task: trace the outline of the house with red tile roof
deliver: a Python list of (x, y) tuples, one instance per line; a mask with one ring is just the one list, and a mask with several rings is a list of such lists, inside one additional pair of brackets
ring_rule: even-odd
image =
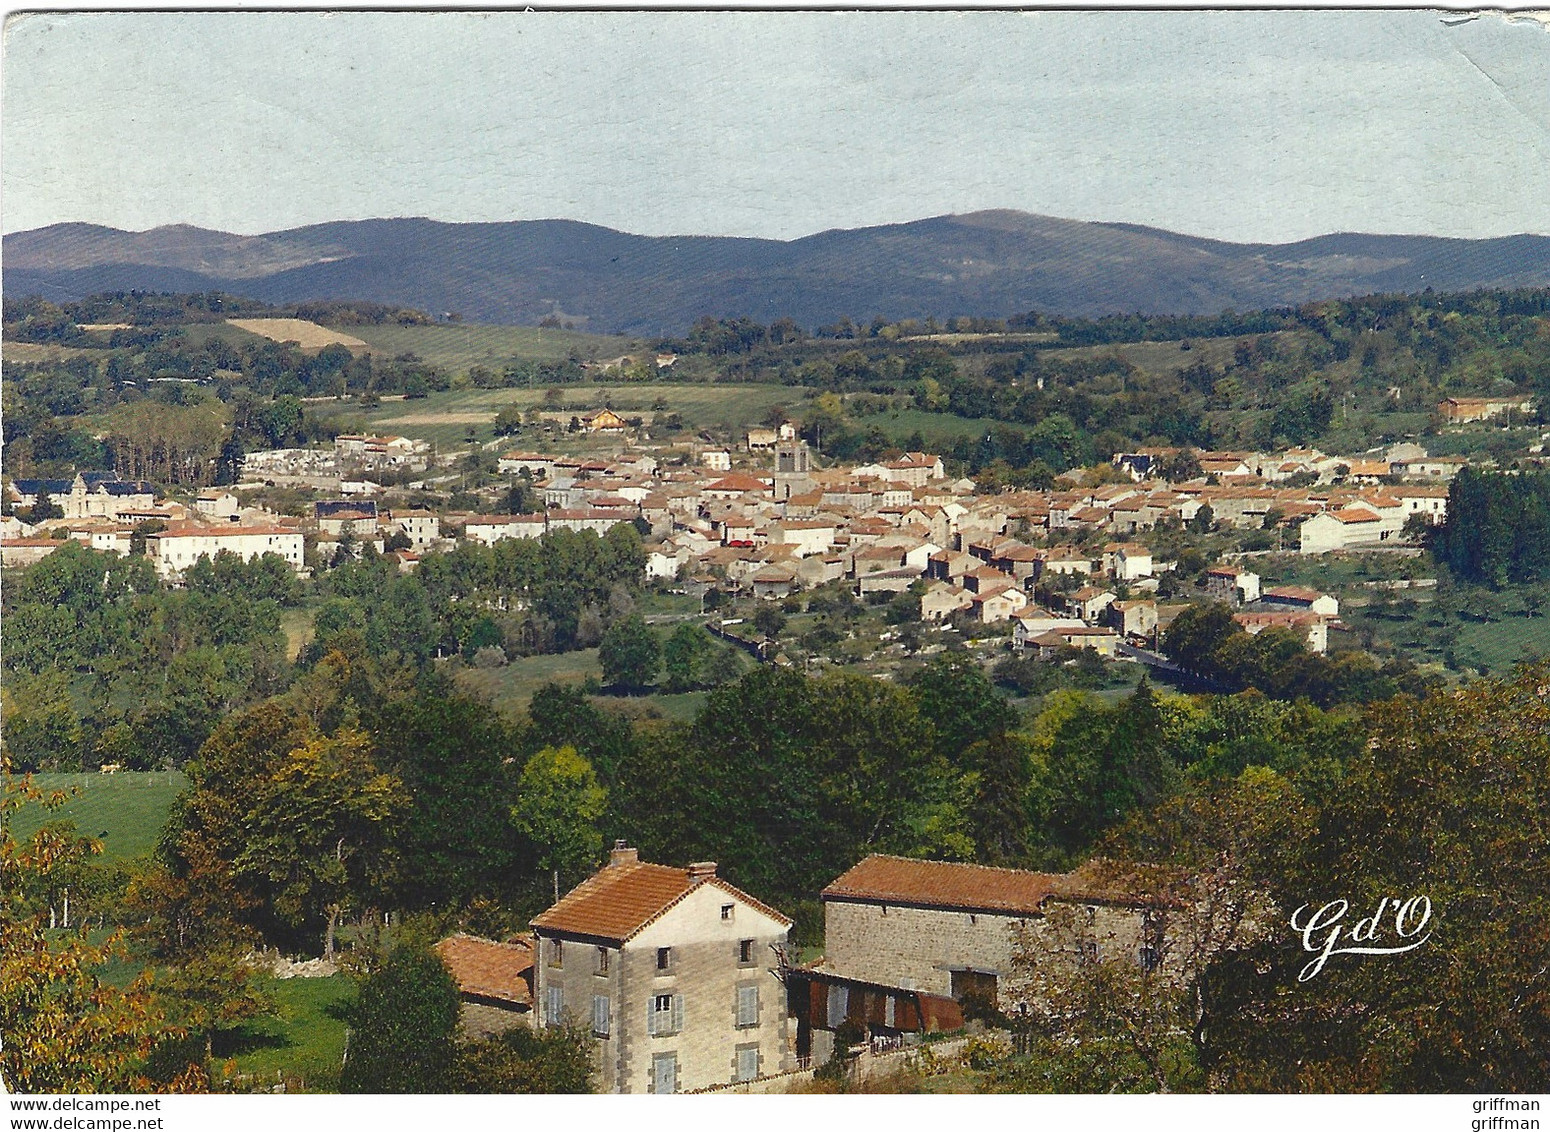
[(458, 986), (461, 1002), (461, 1024), (465, 1036), (476, 1040), (529, 1022), (533, 999), (533, 939), (525, 935), (506, 943), (459, 933), (440, 941), (434, 948)]
[(796, 1055), (822, 1062), (833, 1048), (833, 1031), (848, 1020), (874, 1037), (953, 1028), (962, 1024), (961, 1002), (977, 995), (1012, 1013), (1026, 997), (1017, 972), (1018, 937), (1041, 940), (1054, 907), (1064, 908), (1083, 927), (1084, 959), (1134, 962), (1152, 970), (1168, 963), (1163, 946), (1163, 913), (1178, 905), (1167, 889), (1096, 860), (1071, 873), (1054, 874), (872, 854), (824, 888), (825, 958), (789, 971), (787, 979), (796, 1020)]
[(721, 879), (713, 861), (677, 867), (641, 862), (637, 850), (618, 842), (607, 865), (531, 921), (537, 944), (534, 972), (538, 1026), (576, 1025), (590, 1031), (599, 1071), (599, 1091), (613, 1093), (666, 1093), (690, 1091), (771, 1074), (792, 1068), (782, 973), (791, 919)]

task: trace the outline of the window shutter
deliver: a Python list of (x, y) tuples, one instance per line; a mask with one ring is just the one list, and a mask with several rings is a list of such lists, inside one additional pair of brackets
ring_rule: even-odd
[(594, 1005), (593, 1028), (594, 1034), (598, 1036), (607, 1037), (610, 1031), (610, 999), (606, 996), (594, 996)]
[(658, 1015), (655, 1005), (654, 999), (648, 999), (647, 1005), (648, 1009), (648, 1019), (647, 1030), (648, 1036), (656, 1036), (658, 1032), (657, 1023)]
[(672, 999), (672, 1032), (676, 1033), (682, 1031), (684, 1024), (684, 998), (682, 994), (675, 994)]
[(738, 986), (737, 991), (737, 1026), (752, 1026), (758, 1023), (758, 986)]

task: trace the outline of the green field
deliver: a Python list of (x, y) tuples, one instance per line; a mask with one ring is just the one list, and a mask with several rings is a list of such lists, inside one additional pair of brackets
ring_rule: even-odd
[(461, 668), (456, 672), (455, 681), (463, 688), (478, 694), (504, 713), (513, 717), (523, 716), (534, 692), (545, 683), (579, 684), (589, 677), (601, 679), (601, 672), (595, 648), (566, 653), (517, 658), (505, 666), (489, 669)]
[[(1183, 349), (1180, 341), (1149, 341), (1064, 348), (1049, 351), (1042, 356), (1062, 360), (1095, 360), (1115, 355), (1125, 359), (1142, 371), (1153, 374), (1173, 372), (1199, 362), (1219, 366), (1232, 361), (1237, 337), (1191, 339), (1189, 349)], [(1246, 335), (1247, 338), (1256, 338), (1260, 335)]]
[(306, 1092), (336, 1091), (344, 1050), (346, 1024), (330, 1011), (353, 996), (352, 983), (344, 974), (323, 978), (259, 979), (259, 987), (276, 1002), (276, 1016), (253, 1021), (236, 1036), (230, 1062), (239, 1090), (258, 1090), (285, 1081), (288, 1088)]
[(31, 804), (11, 816), (12, 834), (18, 841), (25, 838), (47, 821), (72, 820), (81, 834), (102, 838), (104, 849), (103, 860), (119, 860), (145, 855), (154, 848), (174, 801), (187, 782), (182, 772), (122, 772), (113, 775), (48, 773), (33, 775), (34, 786), (47, 791), (80, 787), (80, 794), (52, 812)]
[(571, 331), (533, 327), (462, 324), (440, 324), (424, 326), (377, 325), (332, 327), (366, 342), (375, 350), (393, 357), (410, 352), (427, 362), (461, 373), (474, 364), (496, 369), (513, 360), (560, 360), (574, 354), (582, 360), (610, 359), (633, 352), (643, 346), (639, 339), (587, 334)]
[[(463, 446), (470, 427), (481, 442), (494, 439), (493, 424), (496, 414), (505, 407), (581, 414), (609, 404), (622, 415), (680, 414), (688, 428), (725, 428), (737, 433), (760, 422), (771, 407), (779, 404), (793, 410), (801, 400), (801, 392), (781, 385), (703, 384), (652, 384), (646, 385), (561, 385), (562, 401), (544, 404), (545, 389), (454, 390), (411, 400), (384, 401), (376, 410), (363, 414), (358, 404), (319, 403), (313, 410), (319, 417), (346, 416), (356, 423), (352, 427), (428, 440), (445, 449)], [(568, 440), (567, 450), (577, 447)]]
[(877, 426), (894, 442), (901, 443), (918, 431), (928, 447), (952, 443), (962, 439), (977, 440), (992, 428), (1004, 429), (1020, 433), (1027, 433), (1029, 426), (990, 418), (966, 418), (949, 414), (910, 409), (856, 417), (851, 422), (854, 427), (864, 430)]

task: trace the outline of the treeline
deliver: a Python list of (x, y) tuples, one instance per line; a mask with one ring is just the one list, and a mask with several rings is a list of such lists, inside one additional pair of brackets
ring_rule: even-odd
[(1550, 475), (1541, 472), (1510, 475), (1487, 473), (1466, 467), (1450, 482), (1446, 521), (1430, 530), (1431, 550), (1455, 575), (1464, 581), (1498, 588), (1511, 584), (1531, 585), (1550, 579)]
[(3, 588), (6, 645), (4, 652), (5, 751), (17, 769), (79, 770), (113, 762), (136, 770), (181, 765), (191, 758), (219, 720), (232, 711), (281, 692), (291, 680), (280, 611), (300, 602), (301, 588), (289, 565), (274, 555), (245, 563), (227, 554), (189, 568), (184, 590), (164, 588), (146, 557), (98, 553), (71, 540)]
[[(537, 540), (504, 540), (493, 547), (465, 544), (452, 553), (426, 555), (417, 575), (406, 575), (368, 548), (304, 585), (285, 561), (269, 554), (246, 563), (226, 552), (199, 561), (186, 572), (182, 589), (165, 586), (144, 554), (97, 553), (71, 540), (4, 587), (5, 748), (21, 770), (87, 770), (112, 762), (134, 769), (177, 768), (189, 761), (218, 721), (234, 710), (282, 692), (344, 640), (360, 640), (361, 646), (413, 673), (438, 656), (462, 655), (471, 662), (481, 649), (499, 649), (503, 658), (597, 645), (610, 625), (628, 616), (645, 567), (639, 532), (623, 523), (601, 538), (592, 532), (554, 531)], [(308, 584), (323, 598), (314, 619), (312, 640), (291, 663), (280, 613), (302, 603)]]
[(220, 292), (194, 293), (128, 292), (99, 293), (78, 301), (55, 304), (38, 296), (6, 297), (3, 301), (3, 321), (7, 337), (17, 341), (83, 346), (100, 344), (79, 326), (105, 326), (126, 324), (134, 328), (171, 327), (194, 323), (216, 323), (231, 318), (296, 318), (337, 325), (424, 325), (436, 321), (423, 311), (385, 304), (354, 300), (331, 300), (278, 305)]
[(1396, 658), (1381, 663), (1368, 652), (1350, 651), (1327, 657), (1311, 651), (1302, 631), (1274, 626), (1252, 635), (1236, 623), (1228, 606), (1214, 603), (1191, 606), (1179, 614), (1164, 633), (1161, 651), (1183, 668), (1232, 692), (1253, 688), (1278, 700), (1307, 700), (1322, 707), (1377, 702), (1402, 694), (1420, 696), (1442, 685), (1440, 678), (1424, 676), (1411, 662)]
[[(1145, 685), (1112, 707), (1082, 692), (1061, 692), (1035, 717), (1023, 720), (968, 657), (938, 658), (901, 686), (846, 673), (812, 680), (793, 670), (762, 667), (710, 695), (692, 723), (634, 723), (597, 707), (577, 689), (548, 686), (535, 695), (526, 719), (508, 721), (428, 671), (408, 682), (358, 637), (340, 639), (287, 693), (224, 720), (188, 768), (191, 785), (162, 843), (163, 875), (146, 891), (164, 948), (208, 946), (212, 933), (252, 933), (290, 947), (331, 948), (343, 926), (390, 909), (407, 913), (438, 908), (489, 930), (518, 923), (590, 873), (611, 838), (626, 838), (654, 860), (715, 859), (733, 882), (810, 918), (812, 894), (869, 851), (1027, 867), (1061, 866), (1080, 859), (1107, 830), (1196, 780), (1265, 765), (1287, 774), (1329, 769), (1363, 748), (1357, 720), (1252, 696), (1194, 701), (1157, 695)], [(229, 910), (220, 916), (191, 914), (214, 906)]]

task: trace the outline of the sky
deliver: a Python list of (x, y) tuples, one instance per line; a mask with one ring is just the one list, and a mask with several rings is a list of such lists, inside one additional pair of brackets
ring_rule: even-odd
[(79, 13), (16, 15), (6, 21), (0, 113), (0, 225), (8, 233), (71, 220), (136, 230), (177, 222), (251, 234), (337, 219), (418, 215), (451, 221), (571, 218), (647, 235), (704, 234), (793, 238), (815, 232), (1002, 207), (1077, 219), (1132, 222), (1235, 241), (1282, 242), (1338, 230), (1478, 237), (1550, 230), (1550, 25), (1542, 19), (1382, 11), (920, 12)]

